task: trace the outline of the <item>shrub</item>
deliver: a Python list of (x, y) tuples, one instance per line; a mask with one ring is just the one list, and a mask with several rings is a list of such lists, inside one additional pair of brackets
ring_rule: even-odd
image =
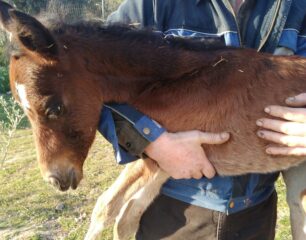
[(0, 64), (0, 94), (2, 94), (7, 93), (10, 89), (9, 84), (8, 71), (8, 67), (6, 66), (1, 66)]
[(6, 34), (4, 32), (0, 30), (0, 94), (3, 93), (1, 94), (8, 92), (9, 90), (8, 70), (8, 60), (6, 52), (7, 52), (7, 42), (8, 42)]
[(3, 95), (1, 96), (0, 97), (0, 165), (1, 167), (6, 159), (8, 150), (10, 146), (12, 138), (13, 138), (16, 131), (20, 125), (21, 123), (25, 121), (25, 115), (24, 113), (13, 99), (12, 97)]

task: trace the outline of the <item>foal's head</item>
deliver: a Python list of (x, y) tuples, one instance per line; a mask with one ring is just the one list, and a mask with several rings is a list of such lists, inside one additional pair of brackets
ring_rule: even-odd
[(10, 33), (11, 41), (15, 49), (12, 53), (10, 61), (10, 83), (13, 94), (28, 116), (32, 126), (37, 149), (39, 165), (44, 178), (57, 188), (64, 191), (71, 187), (75, 189), (82, 178), (82, 167), (94, 138), (98, 122), (101, 105), (98, 90), (83, 72), (77, 58), (77, 53), (68, 48), (60, 37), (54, 35), (36, 19), (18, 11), (14, 10), (12, 6), (0, 1), (0, 25)]

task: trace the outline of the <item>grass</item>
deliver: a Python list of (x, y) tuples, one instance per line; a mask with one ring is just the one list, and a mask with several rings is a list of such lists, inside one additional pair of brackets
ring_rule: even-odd
[[(12, 239), (19, 236), (22, 239), (58, 239), (62, 238), (67, 239), (83, 239), (85, 233), (88, 226), (91, 212), (97, 198), (114, 180), (120, 171), (120, 167), (116, 166), (111, 148), (101, 137), (97, 138), (94, 146), (85, 165), (85, 177), (77, 191), (69, 191), (66, 193), (62, 193), (55, 190), (43, 181), (36, 163), (34, 147), (32, 137), (31, 130), (19, 130), (17, 137), (13, 140), (8, 159), (0, 171), (0, 239)], [(106, 231), (103, 238), (106, 240), (111, 239), (111, 231)], [(63, 210), (55, 210), (59, 204), (64, 204)]]
[(278, 209), (277, 214), (278, 216), (276, 230), (276, 240), (292, 240), (290, 225), (289, 213), (289, 209), (286, 202), (286, 188), (284, 182), (282, 178), (281, 178), (277, 181), (276, 185), (278, 196)]

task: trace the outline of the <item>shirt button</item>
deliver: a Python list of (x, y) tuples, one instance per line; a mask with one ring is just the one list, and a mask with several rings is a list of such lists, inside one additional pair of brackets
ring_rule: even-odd
[(234, 201), (231, 201), (229, 205), (229, 206), (231, 209), (235, 207)]
[(148, 135), (152, 132), (151, 131), (150, 129), (146, 127), (146, 128), (143, 129), (143, 133), (146, 135)]

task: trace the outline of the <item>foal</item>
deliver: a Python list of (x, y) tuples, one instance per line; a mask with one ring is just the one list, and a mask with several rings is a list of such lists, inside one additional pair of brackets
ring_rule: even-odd
[[(57, 24), (48, 28), (32, 17), (16, 10), (0, 0), (0, 23), (11, 35), (12, 42), (17, 50), (12, 53), (10, 64), (10, 82), (13, 95), (23, 107), (32, 125), (40, 169), (44, 178), (54, 186), (63, 191), (77, 187), (82, 178), (82, 166), (94, 139), (101, 109), (104, 102), (128, 103), (159, 122), (171, 132), (199, 129), (203, 131), (218, 132), (225, 130), (231, 132), (231, 141), (220, 146), (204, 145), (205, 151), (220, 175), (238, 175), (246, 173), (266, 173), (285, 169), (303, 162), (303, 157), (274, 157), (266, 155), (264, 149), (267, 143), (256, 136), (255, 120), (263, 116), (262, 110), (268, 104), (282, 104), (285, 96), (292, 96), (306, 90), (306, 59), (295, 57), (277, 57), (245, 49), (209, 48), (205, 45), (186, 41), (167, 40), (147, 31), (132, 30), (124, 27), (101, 27), (94, 24), (84, 23), (73, 25)], [(95, 239), (104, 227), (112, 223), (119, 214), (114, 238), (125, 239), (136, 230), (142, 213), (159, 192), (160, 187), (168, 176), (160, 170), (153, 160), (148, 159), (129, 164), (110, 189), (104, 193), (96, 205), (87, 239)], [(304, 184), (298, 192), (302, 194)]]

